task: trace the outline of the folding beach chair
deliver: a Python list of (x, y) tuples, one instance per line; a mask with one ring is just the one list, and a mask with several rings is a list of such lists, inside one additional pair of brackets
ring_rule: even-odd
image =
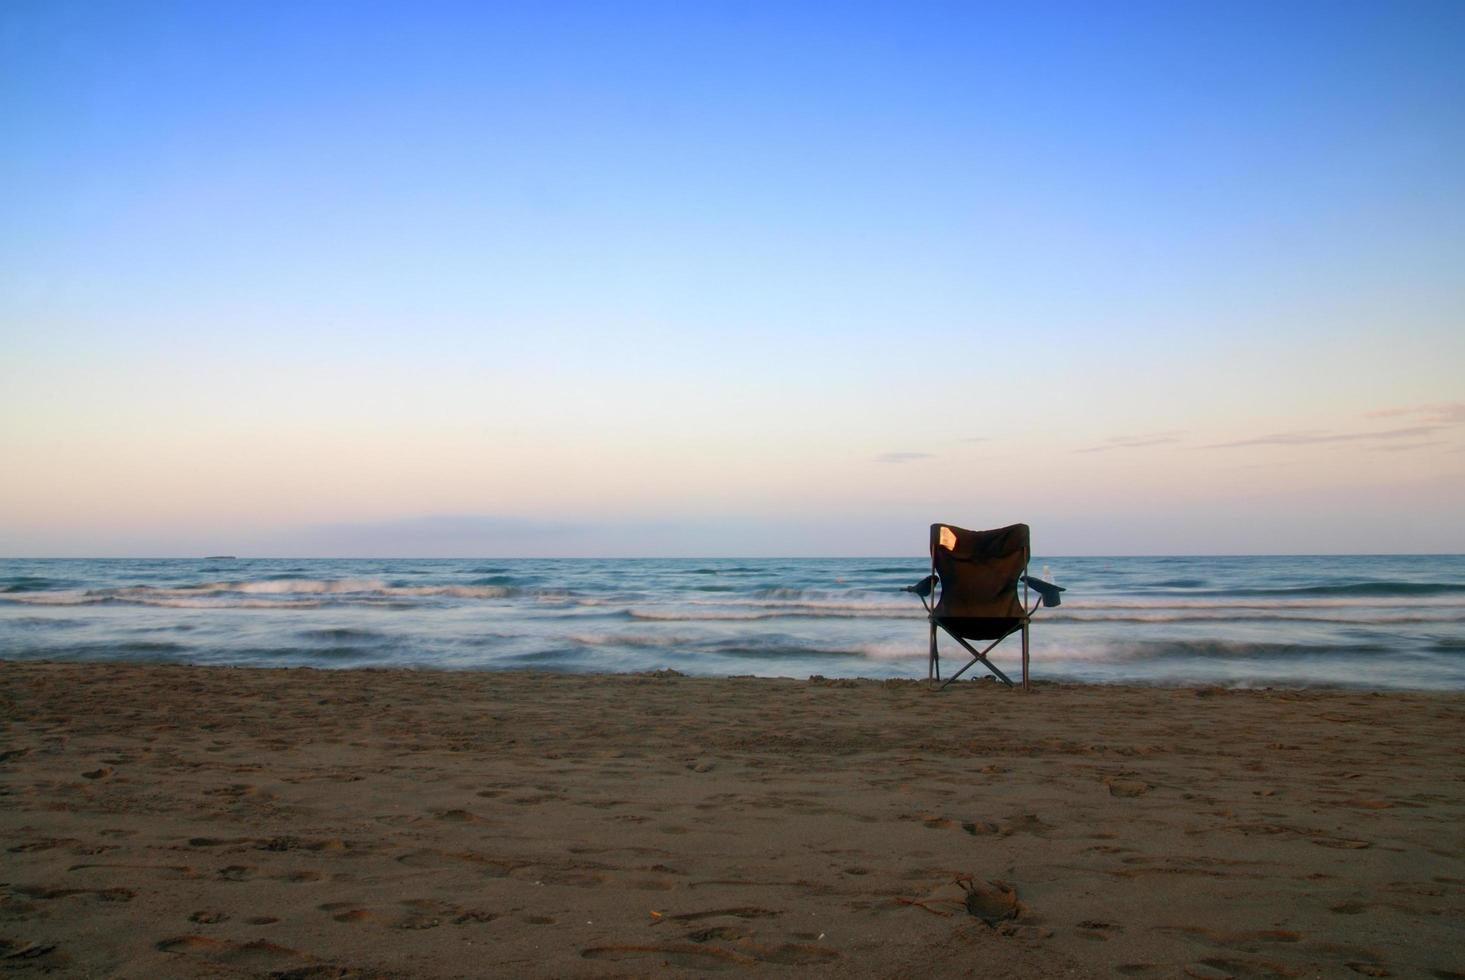
[[(942, 689), (978, 662), (1010, 688), (1013, 682), (987, 658), (987, 654), (1004, 639), (1018, 631), (1022, 633), (1022, 687), (1029, 688), (1029, 632), (1031, 616), (1041, 606), (1059, 606), (1064, 589), (1026, 575), (1030, 554), (1030, 527), (1020, 523), (995, 530), (972, 531), (945, 524), (933, 524), (930, 531), (931, 575), (905, 590), (917, 594), (927, 610), (930, 627), (928, 681)], [(970, 654), (972, 659), (942, 683), (937, 635), (938, 627), (944, 630)], [(1038, 593), (1038, 600), (1029, 608), (1029, 588)], [(969, 640), (990, 641), (980, 652)], [(928, 601), (939, 588), (939, 595), (933, 603)]]

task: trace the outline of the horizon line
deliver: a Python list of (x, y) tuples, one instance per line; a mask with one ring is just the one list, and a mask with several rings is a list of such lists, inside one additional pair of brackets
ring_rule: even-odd
[[(230, 555), (224, 556), (184, 555), (0, 556), (0, 561), (711, 561), (900, 560), (915, 559), (924, 560), (928, 556), (896, 555), (705, 555), (592, 555), (570, 556), (496, 555), (457, 556), (435, 555), (382, 555), (360, 556), (325, 555), (309, 556), (272, 555)], [(1465, 552), (1287, 552), (1133, 553), (1043, 554), (1037, 556), (1047, 560), (1107, 558), (1376, 558), (1399, 557), (1465, 557)]]

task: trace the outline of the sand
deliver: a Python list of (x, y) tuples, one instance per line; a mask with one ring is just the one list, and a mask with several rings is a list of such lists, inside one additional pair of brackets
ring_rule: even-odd
[(935, 696), (913, 683), (386, 671), (326, 671), (1, 663), (0, 668), (0, 971), (75, 976), (544, 977), (746, 974), (792, 977), (1281, 976), (1465, 976), (1465, 696), (1038, 685), (1029, 695), (973, 682)]

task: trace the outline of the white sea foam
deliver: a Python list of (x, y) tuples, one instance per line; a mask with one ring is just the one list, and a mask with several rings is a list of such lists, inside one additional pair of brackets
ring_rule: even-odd
[(310, 579), (279, 579), (247, 582), (213, 582), (174, 588), (145, 586), (79, 591), (8, 593), (0, 597), (5, 601), (36, 605), (81, 605), (115, 603), (181, 608), (306, 608), (313, 605), (299, 597), (323, 598), (343, 602), (435, 598), (482, 599), (502, 599), (517, 593), (505, 586), (460, 585), (392, 586), (375, 579), (318, 580)]
[(386, 589), (385, 583), (377, 579), (350, 579), (330, 580), (308, 579), (271, 579), (259, 581), (224, 581), (203, 583), (176, 589), (151, 589), (117, 590), (121, 593), (146, 591), (185, 594), (201, 592), (234, 592), (248, 594), (284, 595), (289, 594), (344, 594), (374, 592)]
[(45, 606), (69, 606), (90, 604), (96, 601), (80, 590), (59, 590), (50, 592), (9, 593), (0, 596), (0, 601), (19, 604)]
[(705, 637), (681, 634), (607, 632), (603, 633), (585, 632), (569, 633), (566, 638), (572, 642), (583, 645), (595, 647), (616, 646), (649, 647), (689, 647), (703, 641)]
[(923, 637), (916, 637), (909, 641), (866, 643), (860, 644), (854, 648), (854, 652), (863, 657), (875, 660), (896, 660), (925, 659), (928, 654), (928, 648)]
[(214, 598), (164, 597), (140, 597), (124, 601), (131, 604), (163, 608), (196, 609), (318, 609), (327, 604), (319, 600), (294, 600), (242, 599), (223, 597)]
[(1324, 615), (1323, 611), (1297, 610), (1285, 608), (1262, 608), (1223, 612), (1217, 611), (1129, 612), (1118, 610), (1113, 614), (1097, 610), (1071, 613), (1041, 613), (1034, 617), (1034, 622), (1065, 622), (1094, 624), (1109, 623), (1222, 623), (1287, 621), (1299, 623), (1364, 624), (1456, 623), (1465, 621), (1465, 607), (1442, 607), (1433, 615), (1418, 613), (1380, 614), (1375, 607), (1360, 607), (1356, 609), (1339, 608), (1331, 615)]
[[(401, 597), (501, 598), (511, 594), (511, 590), (503, 585), (457, 585), (391, 586), (378, 579), (352, 579), (330, 580), (302, 579), (279, 579), (275, 580), (244, 582), (217, 582), (171, 590), (146, 590), (151, 593), (166, 591), (172, 594), (190, 594), (198, 592), (232, 592), (245, 594), (306, 595)], [(120, 590), (119, 594), (131, 595), (142, 590)]]
[(692, 609), (671, 605), (660, 607), (630, 607), (625, 614), (634, 619), (660, 621), (759, 621), (783, 618), (836, 619), (896, 619), (924, 617), (922, 610), (900, 612), (895, 610), (866, 607), (815, 606), (806, 604), (795, 604), (741, 608), (730, 605), (720, 609)]
[(1373, 608), (1398, 609), (1424, 606), (1465, 608), (1465, 596), (1417, 596), (1402, 600), (1398, 597), (1366, 596), (1327, 598), (1301, 598), (1279, 597), (1272, 599), (1246, 598), (1220, 598), (1199, 600), (1187, 597), (1137, 597), (1127, 595), (1113, 598), (1095, 597), (1083, 599), (1064, 599), (1060, 608), (1067, 610), (1098, 609), (1105, 610), (1136, 609), (1255, 610), (1297, 609)]

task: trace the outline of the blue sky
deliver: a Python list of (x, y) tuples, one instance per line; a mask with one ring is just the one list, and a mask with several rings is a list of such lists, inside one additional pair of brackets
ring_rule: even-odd
[[(1465, 551), (1465, 385), (1465, 6), (1458, 4), (46, 4), (0, 8), (0, 450), (15, 466), (0, 490), (0, 554), (352, 553), (583, 553), (898, 553), (919, 551), (933, 519), (986, 527), (1027, 519), (1047, 552)], [(584, 531), (550, 540), (525, 532), (560, 520)]]

